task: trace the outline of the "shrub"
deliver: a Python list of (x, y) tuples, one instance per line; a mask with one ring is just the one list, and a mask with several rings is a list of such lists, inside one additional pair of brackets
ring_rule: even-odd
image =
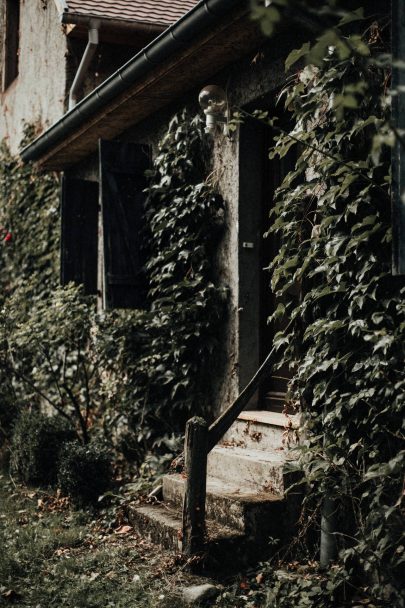
[(63, 493), (69, 495), (75, 503), (79, 505), (90, 504), (95, 504), (99, 496), (103, 494), (111, 484), (112, 480), (112, 474), (111, 455), (106, 448), (104, 444), (94, 442), (87, 445), (83, 445), (77, 442), (71, 442), (64, 445), (60, 455), (58, 475), (58, 484)]
[(60, 416), (47, 416), (34, 411), (22, 413), (15, 424), (11, 445), (11, 472), (26, 484), (36, 484), (51, 485), (55, 483), (57, 478), (57, 467), (60, 450), (64, 443), (71, 441), (77, 436), (74, 430)]
[(19, 412), (19, 408), (15, 401), (10, 381), (4, 376), (6, 375), (0, 373), (0, 384), (2, 388), (0, 398), (0, 448), (9, 439), (12, 433), (12, 429)]

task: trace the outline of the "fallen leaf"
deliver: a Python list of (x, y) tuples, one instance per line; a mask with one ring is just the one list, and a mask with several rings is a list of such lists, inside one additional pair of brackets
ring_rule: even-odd
[(18, 600), (22, 597), (17, 592), (11, 589), (10, 589), (2, 593), (2, 597), (7, 601), (9, 602), (13, 602)]
[(117, 534), (127, 534), (133, 530), (132, 526), (126, 525), (122, 525), (124, 526), (120, 526), (115, 532)]

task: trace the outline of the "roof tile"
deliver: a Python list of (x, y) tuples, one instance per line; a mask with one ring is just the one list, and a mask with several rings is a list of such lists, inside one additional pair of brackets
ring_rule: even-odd
[(166, 25), (170, 25), (176, 21), (196, 4), (198, 0), (67, 0), (68, 9), (68, 13), (96, 16), (101, 18), (114, 19), (119, 19), (127, 21), (132, 21), (149, 24), (149, 23)]

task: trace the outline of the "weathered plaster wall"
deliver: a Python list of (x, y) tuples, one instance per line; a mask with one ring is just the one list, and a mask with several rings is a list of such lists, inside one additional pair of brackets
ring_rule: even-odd
[[(53, 0), (21, 0), (20, 17), (20, 40), (19, 73), (17, 79), (0, 96), (0, 140), (5, 137), (13, 153), (17, 152), (23, 133), (23, 121), (28, 123), (39, 122), (43, 127), (48, 126), (61, 117), (65, 100), (66, 80), (65, 67), (66, 39), (59, 21), (57, 10)], [(3, 2), (0, 28), (4, 36), (4, 4)]]

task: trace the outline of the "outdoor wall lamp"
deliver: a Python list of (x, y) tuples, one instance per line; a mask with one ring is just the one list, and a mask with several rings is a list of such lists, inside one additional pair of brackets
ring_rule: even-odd
[(201, 107), (204, 111), (206, 118), (206, 124), (205, 133), (215, 133), (217, 126), (222, 124), (226, 135), (228, 134), (228, 101), (225, 91), (220, 87), (216, 85), (208, 85), (202, 89), (199, 95), (199, 102)]

